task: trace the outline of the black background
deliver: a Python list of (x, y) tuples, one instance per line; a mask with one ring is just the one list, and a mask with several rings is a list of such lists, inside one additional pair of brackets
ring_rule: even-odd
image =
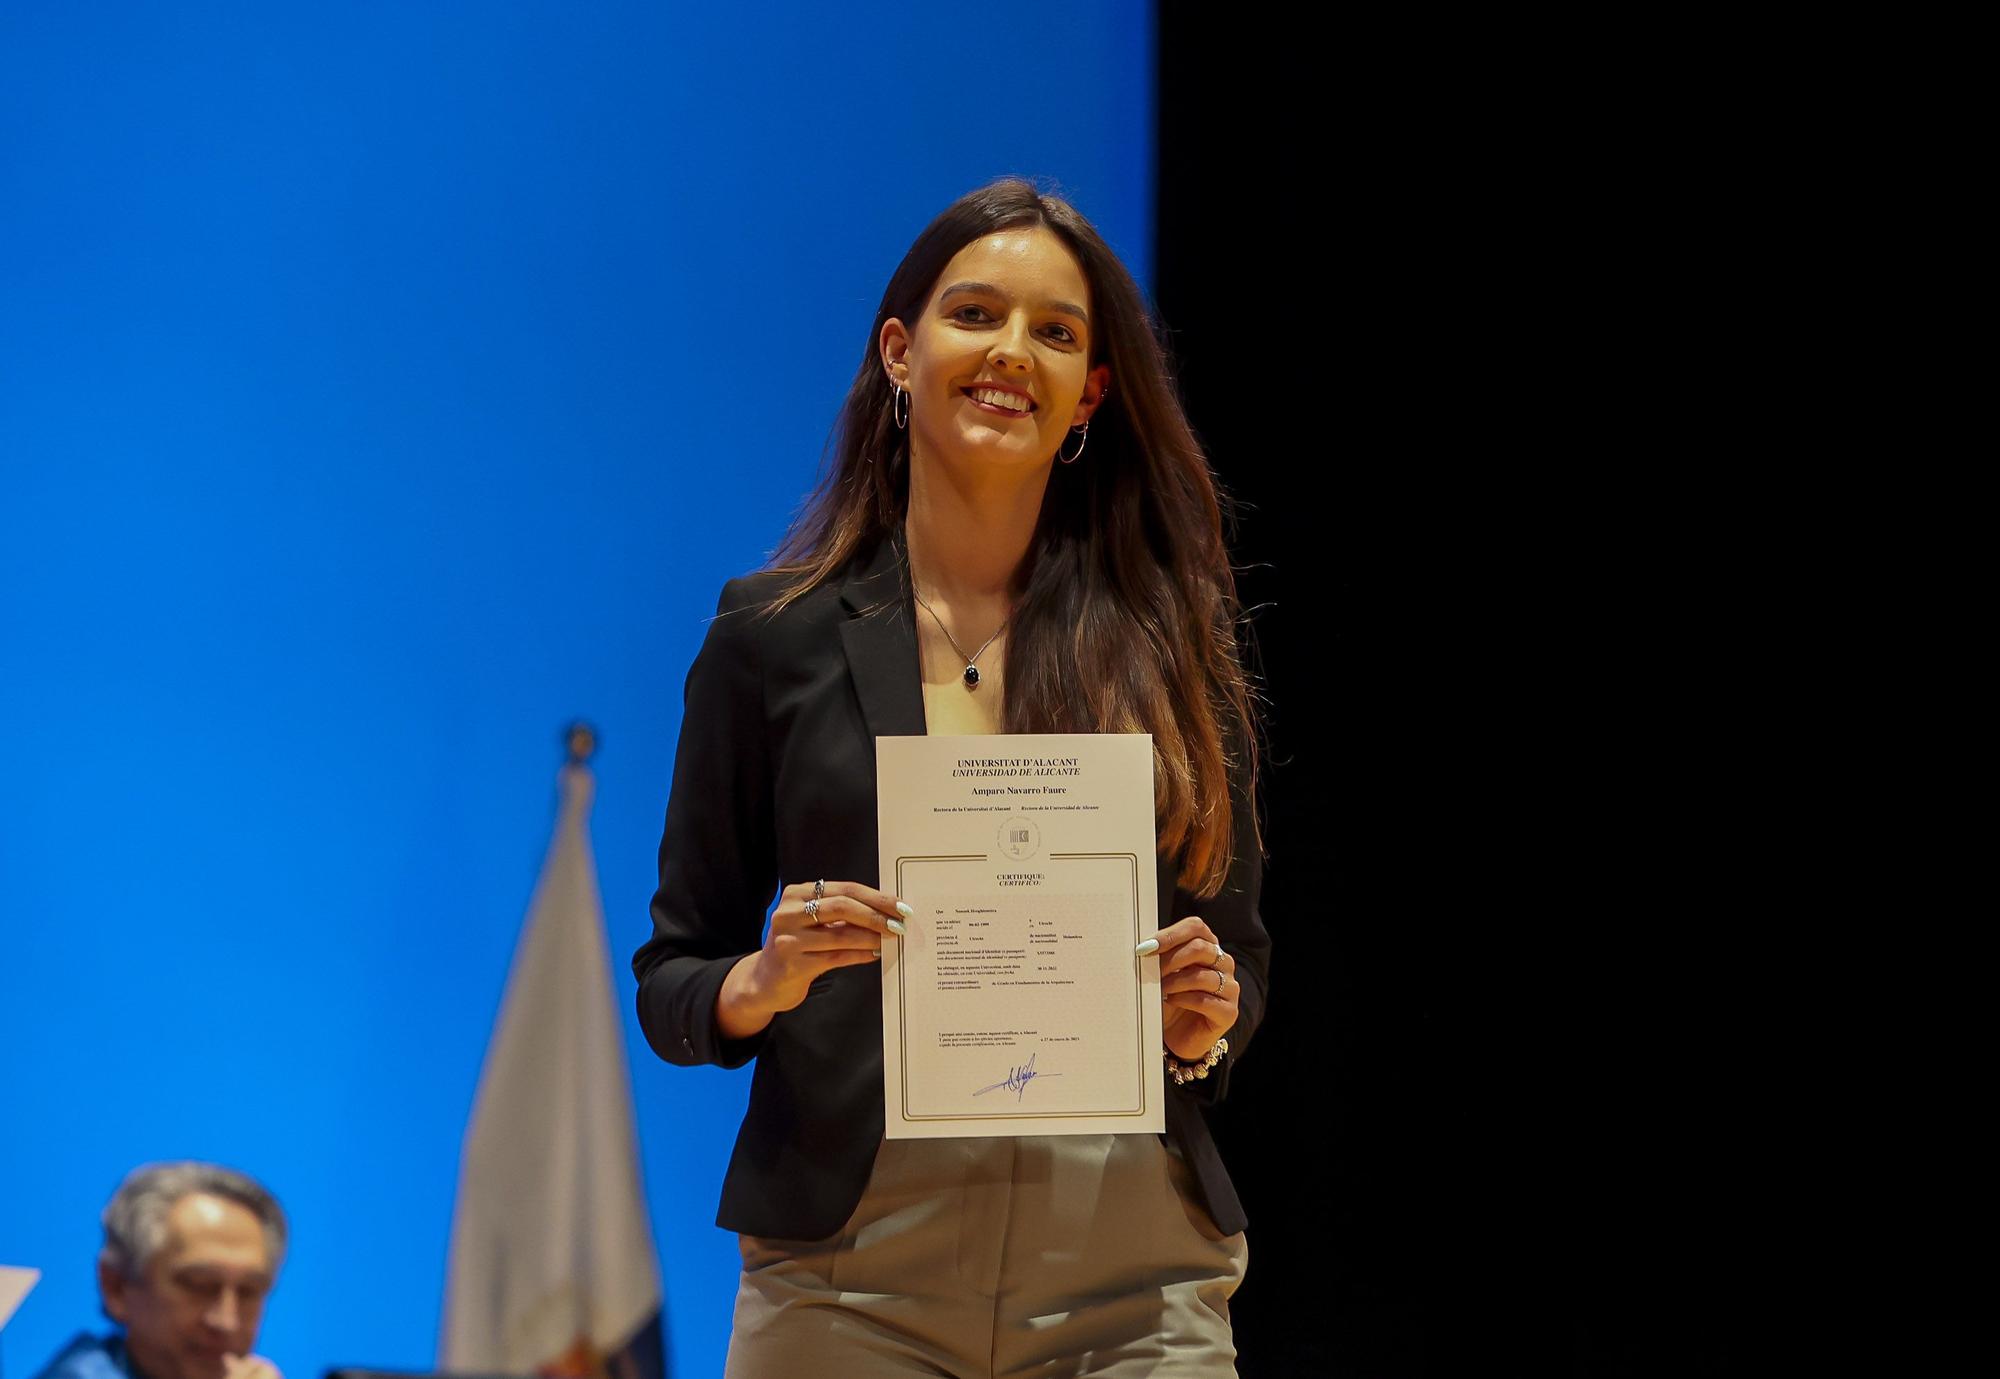
[(1715, 421), (1673, 320), (1677, 227), (1622, 171), (1655, 155), (1549, 92), (1440, 76), (1374, 36), (1246, 23), (1245, 10), (1165, 2), (1160, 13), (1157, 294), (1190, 415), (1237, 507), (1238, 579), (1270, 705), (1265, 916), (1275, 939), (1272, 1005), (1214, 1126), (1250, 1217), (1250, 1274), (1232, 1306), (1243, 1376), (1456, 1374), (1705, 1375), (1741, 1372), (1763, 1184), (1753, 1134), (1764, 1017), (1750, 954), (1759, 911), (1738, 870), (1757, 847), (1757, 804), (1742, 782), (1746, 569), (1726, 515), (1729, 478), (1700, 434)]

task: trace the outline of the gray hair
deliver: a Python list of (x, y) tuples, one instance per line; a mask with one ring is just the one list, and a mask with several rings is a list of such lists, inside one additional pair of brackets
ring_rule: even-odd
[(129, 1278), (138, 1278), (167, 1239), (167, 1216), (181, 1199), (191, 1194), (208, 1194), (241, 1204), (259, 1218), (273, 1275), (281, 1263), (287, 1246), (288, 1228), (284, 1212), (273, 1195), (249, 1176), (225, 1167), (202, 1162), (184, 1161), (143, 1165), (129, 1173), (102, 1212), (104, 1239), (99, 1260)]

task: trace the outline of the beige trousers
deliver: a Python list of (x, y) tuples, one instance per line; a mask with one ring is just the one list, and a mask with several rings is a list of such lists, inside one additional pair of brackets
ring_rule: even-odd
[(972, 1379), (1068, 1379), (1072, 1376), (1165, 1379), (1235, 1376), (1228, 1303), (1246, 1273), (1247, 1245), (1242, 1232), (1225, 1236), (1213, 1225), (1186, 1164), (1154, 1134), (883, 1141), (864, 1194), (841, 1234), (820, 1242), (739, 1236), (743, 1267), (726, 1370), (727, 1379), (848, 1379), (916, 1375)]

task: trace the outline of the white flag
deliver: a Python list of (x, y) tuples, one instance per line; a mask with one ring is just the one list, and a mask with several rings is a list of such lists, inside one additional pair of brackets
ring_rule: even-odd
[(489, 1374), (578, 1374), (630, 1371), (619, 1352), (637, 1339), (650, 1339), (654, 1357), (637, 1369), (657, 1373), (662, 1289), (639, 1173), (629, 1083), (586, 822), (595, 784), (587, 768), (570, 764), (560, 773), (561, 815), (532, 900), (480, 1079), (462, 1156), (438, 1359), (440, 1369)]

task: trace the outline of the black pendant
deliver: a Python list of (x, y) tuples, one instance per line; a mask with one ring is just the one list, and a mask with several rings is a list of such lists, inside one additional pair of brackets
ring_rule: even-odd
[(968, 663), (963, 673), (964, 682), (969, 689), (978, 687), (980, 675), (976, 666)]

